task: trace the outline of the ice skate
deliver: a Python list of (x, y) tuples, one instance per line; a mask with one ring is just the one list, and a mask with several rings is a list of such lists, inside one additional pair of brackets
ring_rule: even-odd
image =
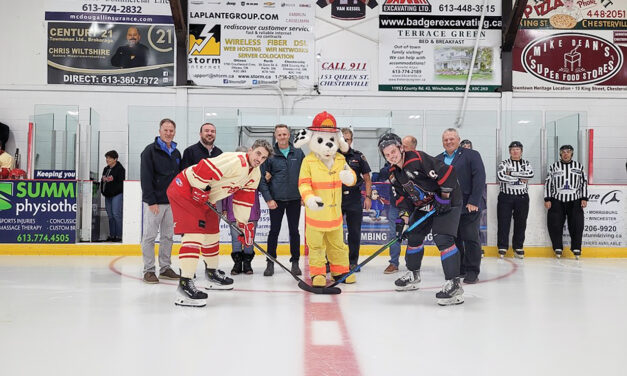
[(581, 250), (575, 249), (572, 250), (574, 256), (576, 260), (579, 260), (581, 254)]
[(408, 291), (417, 290), (421, 281), (420, 270), (414, 271), (409, 271), (404, 275), (398, 279), (394, 282), (396, 286), (396, 291)]
[(524, 259), (524, 249), (515, 249), (515, 257), (518, 259)]
[(500, 258), (503, 259), (505, 257), (507, 250), (505, 249), (499, 249), (498, 252)]
[(208, 282), (205, 288), (207, 290), (232, 290), (234, 286), (233, 285), (233, 279), (226, 276), (225, 272), (218, 269), (210, 269), (206, 268), (206, 274)]
[(555, 256), (558, 259), (560, 259), (562, 255), (562, 249), (556, 249), (554, 250)]
[(457, 276), (456, 278), (446, 281), (442, 288), (440, 292), (436, 293), (437, 303), (442, 306), (462, 304), (464, 301), (463, 295), (464, 291), (461, 285), (460, 280)]
[(179, 280), (179, 285), (177, 289), (177, 298), (174, 305), (196, 307), (204, 307), (206, 304), (207, 294), (203, 292), (198, 290), (195, 286), (193, 279), (181, 277)]

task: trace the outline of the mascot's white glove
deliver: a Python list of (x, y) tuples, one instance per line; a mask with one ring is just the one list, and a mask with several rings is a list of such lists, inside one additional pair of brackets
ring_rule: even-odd
[(321, 210), (324, 206), (323, 202), (321, 198), (317, 196), (313, 196), (308, 198), (305, 202), (306, 205), (310, 210), (314, 211)]
[(343, 170), (339, 172), (339, 175), (340, 179), (344, 185), (351, 186), (355, 184), (356, 182), (355, 176), (350, 167), (346, 163)]

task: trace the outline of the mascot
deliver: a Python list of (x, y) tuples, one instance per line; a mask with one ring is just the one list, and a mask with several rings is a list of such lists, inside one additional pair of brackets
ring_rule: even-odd
[[(344, 156), (337, 152), (338, 148), (344, 152), (348, 151), (349, 147), (337, 126), (335, 118), (327, 112), (322, 112), (313, 119), (312, 126), (299, 132), (295, 138), (294, 146), (299, 148), (307, 144), (311, 152), (303, 159), (299, 177), (299, 190), (305, 206), (305, 225), (306, 241), (309, 251), (309, 266), (312, 285), (318, 287), (326, 285), (326, 263), (328, 258), (332, 275), (336, 280), (349, 271), (348, 249), (343, 240), (343, 220), (341, 208), (342, 192), (342, 184), (353, 186), (357, 181), (355, 172), (347, 165)], [(355, 274), (351, 274), (344, 282), (349, 283), (355, 283)]]

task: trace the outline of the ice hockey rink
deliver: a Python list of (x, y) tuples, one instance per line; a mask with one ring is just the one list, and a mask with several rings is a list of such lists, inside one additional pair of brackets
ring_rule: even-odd
[[(530, 258), (519, 260), (485, 257), (478, 285), (465, 285), (465, 304), (440, 308), (434, 298), (443, 281), (439, 257), (424, 257), (421, 290), (410, 292), (394, 292), (392, 282), (402, 274), (383, 275), (388, 257), (377, 257), (358, 274), (356, 285), (342, 285), (342, 295), (315, 295), (300, 290), (292, 277), (279, 268), (273, 277), (263, 277), (264, 259), (258, 255), (253, 262), (255, 275), (236, 275), (234, 291), (211, 291), (205, 308), (178, 307), (173, 304), (176, 286), (173, 280), (150, 286), (141, 282), (141, 258), (132, 256), (0, 256), (0, 375), (420, 375), (615, 375), (624, 373), (625, 339), (627, 335), (627, 259), (568, 259)], [(231, 259), (221, 255), (223, 270), (230, 271)], [(202, 286), (204, 276), (196, 283)], [(287, 257), (279, 258), (288, 265)]]

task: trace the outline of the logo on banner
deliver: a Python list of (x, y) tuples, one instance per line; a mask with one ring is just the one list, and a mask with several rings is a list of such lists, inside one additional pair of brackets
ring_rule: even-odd
[(7, 182), (4, 182), (0, 183), (0, 211), (7, 210), (12, 208), (12, 205), (9, 198), (4, 195), (12, 196), (13, 194), (13, 183)]
[(188, 54), (194, 56), (219, 56), (221, 51), (220, 45), (221, 29), (221, 25), (219, 24), (213, 26), (202, 24), (190, 24), (189, 29), (189, 45)]
[[(329, 3), (331, 6), (331, 17), (336, 19), (345, 20), (359, 20), (365, 18), (366, 10), (366, 5), (371, 9), (375, 8), (378, 4), (376, 0), (319, 0), (315, 3), (321, 8), (325, 8)], [(309, 4), (300, 4), (300, 6), (309, 6)]]
[(386, 0), (382, 6), (382, 11), (385, 12), (422, 12), (424, 13), (432, 11), (431, 5), (428, 0)]
[(521, 58), (527, 72), (542, 80), (554, 83), (568, 85), (579, 85), (596, 83), (606, 81), (621, 70), (623, 63), (622, 52), (614, 45), (605, 39), (591, 35), (576, 33), (565, 33), (561, 34), (555, 34), (537, 39), (528, 44), (523, 51)]
[(610, 204), (611, 202), (615, 202), (619, 203), (620, 199), (618, 197), (619, 192), (620, 194), (620, 190), (612, 190), (604, 195), (601, 199), (600, 202), (602, 204)]

